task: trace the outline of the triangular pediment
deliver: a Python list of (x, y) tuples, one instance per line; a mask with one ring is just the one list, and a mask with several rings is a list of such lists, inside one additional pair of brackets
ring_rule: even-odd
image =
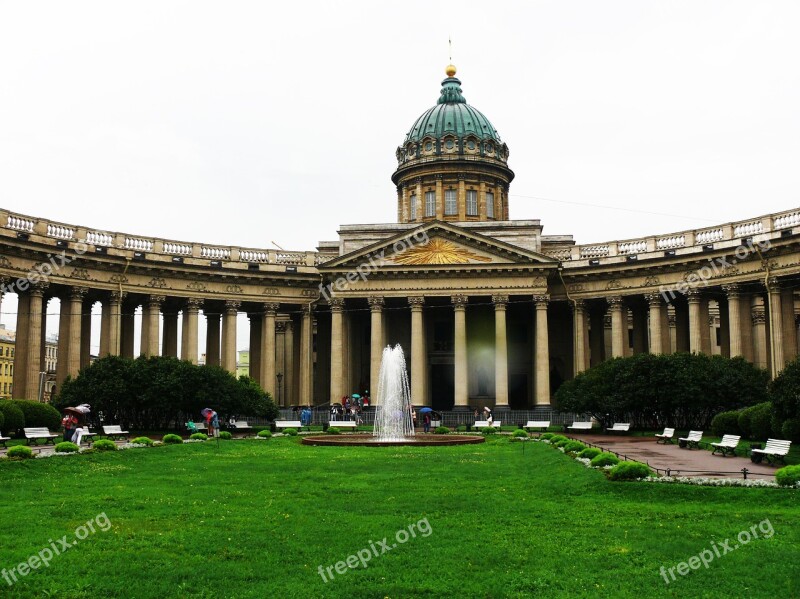
[(319, 265), (320, 271), (337, 271), (354, 269), (366, 262), (374, 268), (391, 270), (398, 269), (408, 270), (418, 268), (427, 270), (439, 268), (446, 269), (468, 266), (517, 265), (557, 266), (558, 262), (551, 257), (482, 235), (450, 223), (433, 221), (359, 249)]

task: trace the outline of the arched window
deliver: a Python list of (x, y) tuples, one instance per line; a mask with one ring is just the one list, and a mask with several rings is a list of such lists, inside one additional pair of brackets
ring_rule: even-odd
[(435, 199), (435, 192), (431, 191), (425, 192), (425, 216), (430, 217), (435, 216), (436, 212)]
[(467, 190), (466, 205), (466, 214), (469, 216), (477, 216), (478, 212), (477, 191), (475, 190)]
[(445, 190), (445, 215), (458, 215), (457, 200), (457, 191), (453, 189)]
[(494, 196), (493, 192), (486, 192), (486, 213), (488, 218), (494, 218)]
[(417, 198), (416, 194), (411, 194), (410, 199), (410, 220), (416, 220), (417, 214)]

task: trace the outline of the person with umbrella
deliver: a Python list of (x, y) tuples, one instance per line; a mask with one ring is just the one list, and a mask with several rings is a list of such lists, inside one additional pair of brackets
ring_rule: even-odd
[(219, 421), (217, 412), (210, 408), (206, 408), (201, 411), (201, 413), (205, 418), (207, 427), (208, 435), (214, 437), (219, 437)]
[[(89, 433), (88, 427), (82, 426), (83, 421), (90, 412), (90, 406), (87, 404), (82, 404), (78, 406), (65, 408), (67, 415), (62, 421), (65, 427), (65, 433), (64, 440), (73, 442), (80, 445), (83, 436)], [(69, 438), (67, 435), (69, 432)]]
[(425, 433), (429, 433), (431, 425), (433, 410), (429, 407), (422, 407), (419, 411), (423, 416), (423, 429)]
[(485, 413), (487, 424), (491, 427), (493, 424), (493, 417), (491, 411), (491, 409), (487, 406), (483, 408)]

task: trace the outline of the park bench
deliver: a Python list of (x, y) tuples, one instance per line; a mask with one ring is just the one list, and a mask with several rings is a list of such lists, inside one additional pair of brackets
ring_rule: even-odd
[(207, 426), (205, 422), (193, 422), (194, 428), (197, 432), (202, 432), (207, 431)]
[(3, 437), (1, 431), (0, 433), (0, 443), (2, 443), (3, 447), (7, 447), (6, 443), (9, 439), (10, 441), (10, 437)]
[(681, 446), (690, 448), (694, 447), (699, 448), (699, 443), (701, 442), (703, 431), (690, 431), (687, 437), (678, 439), (679, 443), (683, 442)]
[(98, 434), (96, 433), (90, 432), (88, 428), (85, 428), (83, 432), (80, 434), (78, 446), (85, 438), (88, 446), (92, 444), (94, 440), (93, 438)]
[(129, 437), (129, 431), (123, 431), (120, 425), (103, 425), (103, 434), (113, 440), (114, 437), (125, 437), (126, 441)]
[(663, 434), (654, 434), (657, 438), (657, 443), (662, 443), (666, 444), (671, 442), (674, 436), (675, 430), (674, 428), (665, 428)]
[(55, 445), (54, 439), (58, 437), (59, 435), (51, 433), (47, 427), (32, 427), (28, 428), (24, 428), (24, 432), (26, 439), (26, 441), (29, 446), (32, 439), (38, 443), (38, 439), (45, 439), (45, 444), (52, 443)]
[(751, 453), (766, 457), (769, 463), (773, 463), (779, 458), (785, 465), (785, 456), (788, 454), (791, 443), (792, 442), (788, 440), (768, 439), (764, 449), (751, 449)]
[(329, 421), (329, 427), (344, 428), (351, 428), (355, 430), (357, 427), (357, 422), (352, 420), (348, 420), (344, 421)]
[(303, 424), (298, 420), (286, 420), (284, 421), (276, 421), (275, 423), (276, 429), (283, 429), (290, 428), (301, 429)]
[(712, 455), (719, 451), (723, 457), (728, 453), (735, 456), (735, 450), (741, 438), (740, 436), (732, 435), (724, 435), (719, 443), (714, 442), (710, 443), (713, 448)]
[(251, 427), (247, 421), (235, 421), (230, 424), (230, 428), (235, 431), (245, 432), (251, 432)]
[(586, 422), (572, 422), (574, 423), (567, 428), (573, 430), (583, 430), (588, 431), (592, 429), (593, 423), (590, 421)]
[(629, 432), (631, 424), (629, 423), (614, 423), (612, 427), (606, 429), (606, 432)]
[(486, 421), (475, 421), (474, 426), (475, 430), (482, 428), (490, 427), (499, 428), (501, 427), (501, 421), (494, 421), (491, 423), (485, 420)]
[(550, 427), (550, 421), (528, 421), (524, 428), (527, 429), (541, 429), (541, 433), (545, 431)]

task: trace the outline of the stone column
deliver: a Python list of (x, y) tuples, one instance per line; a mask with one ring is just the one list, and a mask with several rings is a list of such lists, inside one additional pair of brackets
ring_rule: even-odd
[(536, 332), (534, 352), (535, 376), (535, 402), (537, 406), (550, 404), (549, 357), (549, 342), (547, 309), (549, 301), (549, 295), (534, 295)]
[[(426, 392), (425, 378), (426, 374), (426, 346), (424, 330), (424, 306), (425, 300), (424, 296), (413, 296), (408, 298), (411, 310), (411, 401), (413, 405), (430, 405), (430, 400)], [(377, 393), (378, 386), (372, 382), (372, 392)]]
[(701, 343), (701, 351), (708, 355), (712, 355), (711, 338), (710, 329), (711, 331), (709, 304), (709, 300), (706, 296), (701, 296), (700, 307), (699, 326)]
[(768, 280), (770, 327), (770, 332), (771, 374), (772, 378), (776, 378), (785, 366), (784, 353), (783, 328), (783, 312), (781, 298), (781, 289), (779, 280), (773, 277)]
[(260, 369), (260, 373), (262, 378), (261, 385), (264, 390), (269, 393), (277, 405), (278, 398), (276, 394), (277, 388), (276, 373), (276, 331), (275, 320), (277, 312), (279, 308), (279, 304), (275, 303), (263, 303), (264, 317), (262, 323), (262, 335), (260, 353), (261, 364)]
[(29, 339), (31, 337), (29, 324), (30, 320), (30, 294), (26, 293), (18, 292), (18, 301), (16, 325), (16, 334), (14, 358), (13, 393), (13, 398), (27, 398), (27, 360)]
[(242, 303), (235, 300), (226, 300), (222, 321), (222, 340), (221, 367), (235, 374), (237, 369), (237, 320), (238, 310)]
[(480, 221), (485, 221), (487, 218), (486, 195), (486, 184), (484, 178), (481, 176), (479, 180), (478, 201), (478, 215)]
[(250, 312), (247, 315), (250, 324), (249, 329), (249, 370), (248, 374), (251, 379), (261, 384), (261, 342), (263, 331), (263, 314)]
[(162, 355), (170, 357), (178, 357), (178, 311), (174, 308), (170, 307), (167, 311), (166, 307), (163, 314)]
[(702, 328), (707, 326), (707, 318), (704, 322), (701, 317), (701, 295), (699, 290), (695, 289), (689, 289), (686, 294), (689, 308), (689, 351), (693, 353), (702, 353)]
[(492, 301), (494, 305), (495, 317), (495, 408), (508, 408), (508, 360), (507, 339), (506, 308), (509, 297), (506, 295), (492, 295)]
[(56, 368), (56, 384), (59, 389), (67, 377), (69, 369), (69, 361), (70, 327), (71, 321), (70, 316), (71, 304), (68, 291), (60, 297), (59, 331), (58, 332), (58, 352)]
[(122, 304), (127, 294), (126, 292), (110, 291), (108, 306), (108, 355), (120, 355), (121, 343), (121, 320)]
[(574, 323), (573, 329), (574, 335), (574, 374), (576, 375), (584, 371), (588, 365), (588, 352), (589, 348), (588, 331), (588, 315), (586, 309), (585, 301), (581, 299), (577, 299), (572, 302), (573, 317)]
[(43, 346), (41, 333), (43, 322), (43, 295), (49, 284), (45, 283), (37, 283), (32, 285), (29, 294), (30, 299), (29, 314), (29, 330), (26, 366), (27, 372), (25, 389), (27, 394), (21, 399), (39, 400), (39, 380), (42, 367), (41, 357)]
[[(331, 315), (331, 333), (330, 402), (335, 403), (340, 401), (344, 394), (343, 381), (343, 364), (342, 353), (344, 300), (340, 298), (332, 298), (329, 300)], [(373, 393), (378, 393), (374, 389)]]
[(290, 319), (285, 323), (284, 352), (284, 372), (283, 393), (286, 406), (296, 405), (294, 398), (294, 322)]
[(220, 355), (220, 344), (221, 340), (220, 327), (221, 314), (211, 314), (204, 310), (207, 322), (206, 349), (206, 358), (205, 363), (209, 365), (220, 366), (221, 362)]
[(443, 220), (444, 210), (443, 176), (440, 173), (435, 176), (435, 212), (437, 220)]
[(612, 357), (623, 357), (625, 354), (625, 349), (627, 345), (627, 311), (624, 306), (622, 298), (618, 296), (607, 297), (611, 319), (612, 335)]
[(81, 324), (81, 337), (80, 360), (80, 368), (85, 368), (90, 364), (91, 358), (91, 342), (92, 320), (92, 314), (93, 300), (89, 300), (84, 302), (82, 309)]
[(187, 360), (194, 364), (198, 363), (198, 315), (200, 307), (203, 305), (203, 299), (199, 298), (190, 298), (186, 300), (186, 306), (183, 311), (181, 359)]
[(782, 322), (784, 326), (781, 330), (781, 335), (783, 339), (784, 365), (792, 361), (797, 357), (797, 333), (795, 325), (794, 303), (794, 291), (790, 288), (784, 288), (781, 292)]
[(468, 407), (468, 365), (466, 323), (466, 306), (468, 302), (468, 297), (463, 295), (455, 295), (450, 298), (454, 308), (455, 323), (454, 334), (454, 373), (455, 405), (456, 409)]
[(648, 352), (648, 307), (642, 301), (636, 301), (631, 310), (632, 314), (632, 320), (633, 328), (632, 332), (633, 350), (633, 355), (635, 355)]
[[(160, 320), (160, 312), (161, 306), (165, 300), (165, 296), (151, 295), (147, 299), (143, 311), (142, 319), (143, 325), (142, 344), (141, 353), (146, 356), (159, 356)], [(143, 334), (146, 329), (147, 335)]]
[(457, 208), (459, 221), (466, 221), (466, 188), (463, 174), (457, 174), (458, 181), (457, 196)]
[(416, 222), (422, 222), (424, 217), (424, 200), (422, 184), (422, 179), (418, 177), (415, 179), (416, 191), (416, 201), (417, 205), (416, 210)]
[[(383, 327), (383, 310), (385, 302), (383, 297), (376, 296), (368, 298), (371, 314), (370, 343), (370, 389), (377, 391), (379, 378), (384, 340)], [(412, 403), (419, 400), (412, 394)], [(412, 327), (412, 356), (413, 354), (413, 325)], [(413, 371), (411, 384), (414, 385)]]
[(753, 296), (753, 303), (751, 313), (753, 335), (754, 355), (754, 363), (761, 368), (769, 369), (769, 350), (767, 341), (766, 326), (766, 312), (765, 307), (761, 298), (757, 296)]
[(313, 385), (312, 376), (313, 369), (312, 360), (313, 334), (313, 324), (311, 314), (313, 307), (309, 304), (302, 307), (302, 312), (300, 330), (300, 359), (299, 392), (299, 403), (303, 405), (314, 405), (312, 394)]
[[(84, 287), (71, 287), (70, 294), (69, 348), (67, 374), (75, 379), (81, 367), (81, 340), (82, 318), (83, 301), (88, 289)], [(57, 360), (61, 361), (61, 355), (59, 355)]]
[(99, 357), (101, 358), (110, 355), (109, 347), (110, 341), (110, 299), (101, 299), (101, 315), (100, 338)]
[(728, 316), (730, 349), (730, 357), (743, 356), (742, 339), (742, 332), (741, 328), (742, 322), (739, 285), (735, 284), (732, 284), (721, 287), (727, 296), (728, 302)]
[(285, 367), (285, 341), (286, 321), (276, 321), (275, 326), (275, 355), (275, 363), (276, 381), (275, 385), (276, 397), (278, 404), (282, 407), (287, 406), (286, 385), (286, 381), (287, 375)]
[(657, 293), (652, 293), (645, 296), (649, 309), (649, 352), (653, 354), (659, 354), (663, 352), (664, 344), (662, 336), (663, 329), (662, 326), (662, 312), (666, 311), (666, 307), (662, 303), (661, 295)]

